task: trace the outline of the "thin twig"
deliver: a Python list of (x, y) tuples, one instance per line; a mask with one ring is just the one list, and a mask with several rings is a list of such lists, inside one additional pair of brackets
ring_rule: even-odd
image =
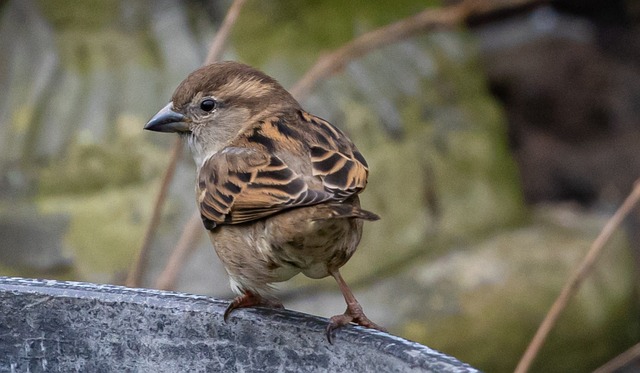
[(640, 342), (608, 362), (597, 369), (592, 373), (612, 373), (625, 366), (637, 359), (640, 358)]
[[(203, 232), (202, 224), (199, 213), (196, 211), (184, 227), (177, 245), (174, 249), (167, 264), (156, 281), (156, 287), (160, 289), (171, 290), (175, 288), (177, 277), (183, 267), (186, 260), (189, 256)], [(236, 21), (246, 0), (234, 0), (227, 13), (217, 33), (211, 44), (205, 63), (205, 65), (213, 63), (221, 57), (232, 28)]]
[(183, 144), (181, 139), (177, 137), (172, 147), (172, 151), (169, 164), (163, 176), (161, 186), (155, 200), (151, 218), (147, 226), (143, 240), (133, 267), (129, 271), (125, 284), (129, 287), (140, 287), (145, 266), (146, 266), (150, 245), (160, 220), (163, 205), (180, 156), (182, 152)]
[(429, 8), (419, 13), (383, 27), (365, 33), (331, 52), (320, 57), (316, 62), (296, 84), (289, 91), (298, 99), (304, 98), (320, 80), (324, 79), (343, 69), (349, 62), (379, 48), (408, 38), (432, 29), (443, 28), (449, 28), (464, 23), (469, 17), (530, 4), (541, 3), (541, 0), (466, 0), (454, 5), (441, 8)]
[(236, 21), (245, 2), (245, 0), (234, 0), (227, 13), (216, 35), (211, 44), (207, 57), (205, 61), (205, 65), (213, 63), (219, 60), (223, 52), (231, 30)]
[(162, 272), (157, 279), (154, 288), (162, 290), (173, 290), (175, 289), (178, 276), (186, 260), (193, 251), (202, 236), (203, 230), (201, 217), (199, 211), (195, 211), (185, 226), (183, 232), (166, 265)]
[(602, 252), (607, 241), (640, 199), (640, 180), (637, 180), (632, 191), (621, 206), (605, 225), (583, 260), (565, 284), (560, 294), (551, 307), (530, 343), (515, 370), (515, 373), (523, 373), (527, 372), (544, 343), (547, 336), (554, 326), (570, 300), (577, 292), (585, 279), (590, 273), (597, 259)]

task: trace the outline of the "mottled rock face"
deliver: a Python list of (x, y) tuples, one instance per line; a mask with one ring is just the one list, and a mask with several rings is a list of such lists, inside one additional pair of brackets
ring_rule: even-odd
[(206, 371), (285, 372), (316, 371), (349, 372), (477, 372), (472, 367), (424, 346), (379, 332), (357, 327), (347, 327), (339, 331), (334, 345), (329, 345), (324, 336), (325, 320), (304, 314), (278, 310), (245, 310), (235, 313), (228, 324), (221, 319), (226, 303), (209, 298), (182, 294), (79, 283), (0, 278), (0, 371), (131, 371), (152, 372)]
[(474, 29), (479, 37), (481, 54), (485, 62), (489, 83), (495, 96), (504, 104), (508, 120), (511, 146), (521, 173), (525, 197), (532, 202), (571, 200), (586, 205), (597, 203), (619, 203), (629, 191), (633, 182), (640, 174), (640, 151), (636, 145), (640, 138), (640, 127), (637, 119), (640, 114), (637, 98), (640, 93), (640, 56), (637, 52), (640, 45), (636, 7), (622, 1), (596, 2), (567, 1), (480, 25)]

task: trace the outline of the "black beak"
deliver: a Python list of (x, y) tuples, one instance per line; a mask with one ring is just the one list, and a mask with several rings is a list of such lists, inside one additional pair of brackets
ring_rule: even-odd
[(156, 114), (152, 117), (144, 127), (145, 130), (148, 130), (160, 132), (189, 132), (188, 121), (184, 115), (176, 112), (172, 109), (173, 104), (170, 102)]

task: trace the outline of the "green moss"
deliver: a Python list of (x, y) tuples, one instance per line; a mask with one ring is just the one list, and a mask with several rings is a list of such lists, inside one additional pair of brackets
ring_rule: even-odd
[(3, 265), (0, 262), (0, 275), (5, 276), (11, 277), (18, 276), (25, 276), (20, 269), (11, 266), (7, 266)]
[(35, 204), (45, 213), (67, 213), (71, 220), (65, 239), (65, 246), (70, 248), (78, 278), (89, 281), (106, 282), (113, 281), (114, 274), (128, 269), (140, 245), (162, 173), (167, 166), (168, 156), (166, 149), (150, 144), (138, 129), (142, 119), (135, 117), (120, 117), (117, 122), (113, 138), (105, 143), (74, 141), (65, 156), (50, 163), (41, 173), (38, 197)]
[(332, 0), (320, 2), (302, 2), (294, 0), (248, 2), (244, 8), (232, 35), (233, 41), (242, 60), (254, 65), (263, 65), (266, 59), (273, 56), (275, 51), (280, 55), (300, 63), (300, 67), (308, 66), (324, 51), (337, 48), (362, 33), (414, 14), (427, 7), (441, 3), (437, 1), (399, 1), (384, 0), (373, 3), (363, 0), (350, 1)]
[(507, 147), (506, 124), (501, 111), (495, 102), (491, 100), (475, 58), (464, 58), (459, 61), (448, 57), (439, 63), (441, 71), (434, 85), (425, 86), (426, 93), (421, 101), (406, 109), (415, 117), (423, 107), (431, 108), (419, 123), (432, 128), (425, 151), (428, 159), (433, 168), (435, 189), (444, 206), (451, 206), (443, 214), (441, 227), (453, 234), (473, 234), (489, 228), (517, 223), (525, 217), (525, 210), (516, 168)]
[(111, 280), (114, 273), (128, 270), (138, 250), (146, 228), (146, 223), (150, 215), (155, 193), (149, 193), (149, 190), (158, 190), (155, 182), (124, 188), (104, 190), (89, 194), (66, 196), (52, 196), (41, 198), (37, 204), (43, 212), (67, 213), (70, 217), (70, 225), (65, 238), (65, 245), (71, 248), (76, 270), (83, 280), (104, 282)]
[[(484, 371), (491, 372), (509, 372), (513, 370), (536, 330), (576, 263), (580, 261), (588, 248), (596, 230), (585, 236), (578, 229), (559, 226), (547, 220), (545, 225), (538, 222), (527, 228), (517, 230), (489, 239), (461, 258), (457, 265), (450, 269), (453, 273), (431, 286), (442, 291), (448, 287), (446, 280), (456, 284), (448, 293), (449, 311), (426, 319), (424, 314), (417, 315), (402, 327), (401, 335), (457, 357)], [(631, 304), (632, 285), (629, 255), (622, 235), (618, 235), (607, 245), (609, 250), (562, 314), (535, 363), (532, 372), (574, 372), (591, 371), (634, 343), (638, 337), (637, 306)], [(494, 281), (460, 290), (465, 284), (456, 276), (468, 276), (473, 263), (486, 263), (484, 270), (492, 273)], [(415, 302), (428, 301), (435, 297), (426, 297)]]
[(108, 188), (128, 186), (140, 183), (147, 180), (153, 175), (160, 173), (165, 164), (157, 160), (167, 160), (163, 150), (150, 145), (142, 139), (140, 131), (133, 133), (127, 133), (125, 128), (138, 128), (142, 120), (138, 118), (121, 118), (114, 139), (105, 143), (83, 142), (77, 138), (72, 143), (63, 157), (53, 160), (42, 170), (39, 182), (39, 195), (66, 194), (81, 194), (95, 192)]
[(127, 4), (128, 11), (135, 15), (140, 19), (135, 27), (123, 27), (122, 10), (122, 2), (118, 0), (90, 0), (84, 1), (44, 0), (39, 2), (39, 7), (55, 31), (55, 36), (60, 58), (64, 66), (82, 72), (86, 72), (96, 69), (112, 69), (132, 61), (148, 66), (154, 66), (159, 62), (157, 58), (156, 43), (150, 40), (149, 27), (143, 27), (147, 24), (144, 18), (148, 13), (139, 5), (133, 4)]
[(101, 30), (107, 27), (114, 25), (115, 21), (120, 15), (120, 0), (88, 0), (76, 1), (54, 0), (39, 0), (38, 6), (45, 16), (53, 25), (57, 30), (70, 29), (89, 31)]
[(65, 158), (52, 163), (50, 167), (43, 171), (40, 184), (41, 192), (45, 194), (84, 193), (95, 191), (108, 187), (132, 184), (141, 181), (140, 160), (135, 157), (131, 158), (123, 149), (114, 149), (107, 145), (88, 144), (86, 145), (75, 145), (69, 155)]

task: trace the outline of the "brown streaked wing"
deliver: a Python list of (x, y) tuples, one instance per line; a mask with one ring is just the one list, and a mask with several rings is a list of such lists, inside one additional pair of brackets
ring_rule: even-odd
[(198, 177), (198, 200), (201, 214), (208, 228), (223, 224), (239, 224), (263, 218), (289, 208), (312, 205), (334, 199), (333, 195), (324, 191), (310, 190), (302, 178), (290, 169), (282, 160), (277, 157), (255, 149), (231, 147), (215, 154), (203, 164)]
[(313, 174), (321, 178), (326, 190), (334, 194), (339, 199), (345, 199), (360, 192), (366, 187), (368, 174), (368, 166), (363, 156), (345, 134), (328, 122), (305, 112), (301, 112), (301, 118), (308, 123), (315, 136), (315, 144), (310, 145), (310, 157), (312, 162)]

